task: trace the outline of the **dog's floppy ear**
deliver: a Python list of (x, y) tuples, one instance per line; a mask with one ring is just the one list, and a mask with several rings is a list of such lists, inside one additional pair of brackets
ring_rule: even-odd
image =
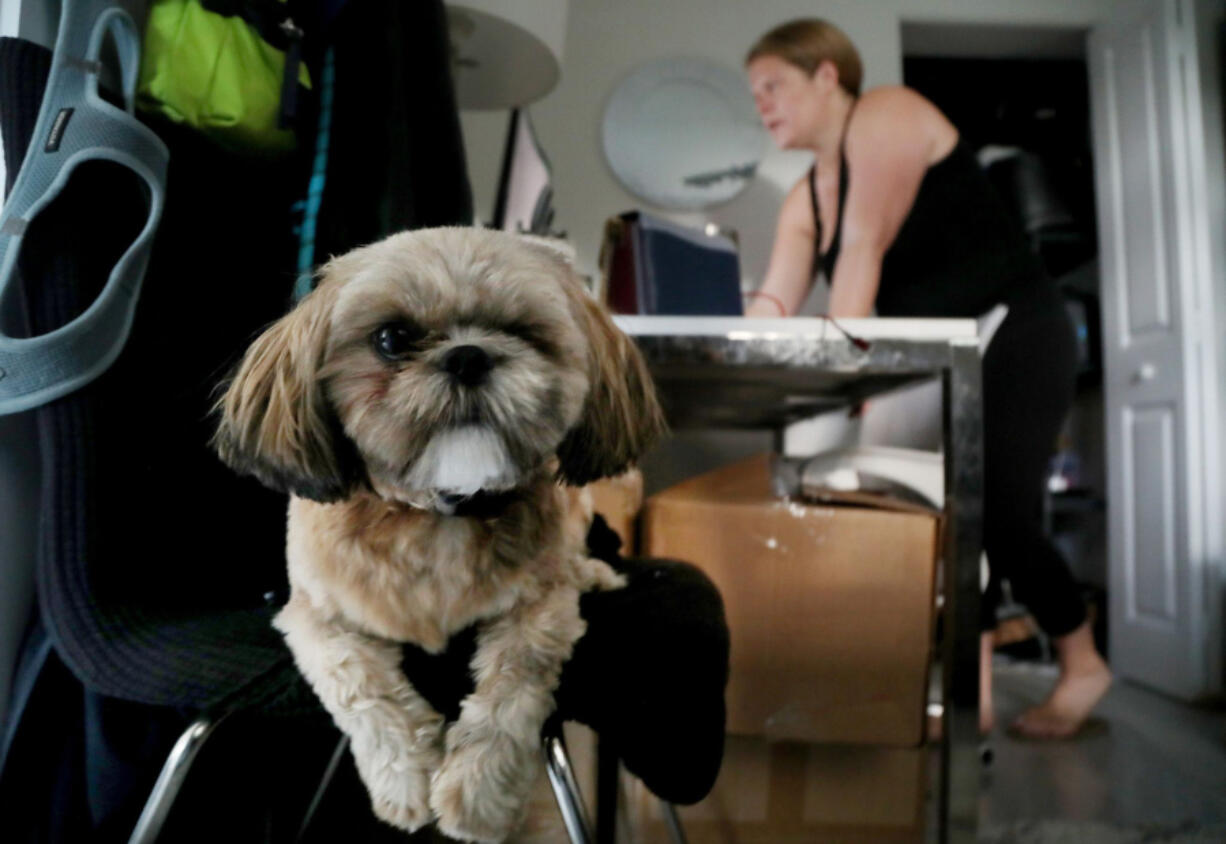
[(324, 284), (312, 292), (289, 313), (262, 333), (247, 351), (214, 408), (221, 419), (212, 444), (223, 461), (238, 472), (253, 475), (272, 488), (319, 501), (331, 501), (346, 496), (361, 473), (356, 452), (327, 403), (318, 375), (326, 348), (334, 286)]
[(650, 373), (635, 344), (614, 324), (604, 307), (587, 294), (573, 273), (567, 288), (572, 308), (589, 342), (589, 392), (581, 418), (558, 447), (559, 477), (568, 484), (579, 485), (601, 478), (619, 475), (640, 457), (666, 429)]

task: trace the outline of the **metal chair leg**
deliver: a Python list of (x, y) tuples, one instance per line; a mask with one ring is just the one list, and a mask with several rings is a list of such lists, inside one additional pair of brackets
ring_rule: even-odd
[[(614, 844), (616, 839), (617, 809), (619, 792), (620, 766), (615, 745), (603, 735), (598, 738), (597, 751), (597, 815), (596, 844)], [(678, 813), (673, 803), (660, 799), (660, 810), (666, 824), (672, 844), (688, 844)]]
[(607, 734), (597, 734), (597, 742), (595, 812), (595, 835), (597, 844), (616, 844), (620, 782), (620, 763), (615, 744)]
[[(224, 718), (202, 715), (182, 733), (166, 760), (129, 840), (129, 844), (154, 844), (193, 763), (204, 743)], [(594, 838), (575, 775), (561, 734), (551, 732), (543, 738), (543, 750), (548, 776), (571, 844), (593, 844)], [(304, 820), (304, 828), (309, 822), (347, 746), (347, 741), (342, 738), (336, 749)], [(664, 803), (664, 808), (674, 842), (684, 844), (685, 840), (671, 804)]]
[(548, 776), (571, 844), (592, 844), (594, 838), (574, 773), (559, 729), (558, 733), (548, 732), (543, 739), (543, 748)]
[(129, 840), (129, 844), (154, 844), (192, 764), (204, 743), (225, 716), (215, 719), (207, 714), (201, 716), (189, 726), (180, 737), (166, 760)]
[(341, 761), (349, 745), (349, 736), (342, 734), (332, 755), (319, 784), (300, 825), (296, 841), (301, 841), (305, 835), (324, 796), (333, 779)]

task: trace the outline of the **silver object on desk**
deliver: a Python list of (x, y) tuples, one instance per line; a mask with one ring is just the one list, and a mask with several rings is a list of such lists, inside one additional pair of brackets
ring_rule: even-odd
[(851, 467), (847, 467), (829, 471), (809, 480), (802, 480), (801, 493), (805, 499), (819, 502), (828, 501), (835, 502), (848, 500), (848, 494), (857, 494), (891, 501), (898, 505), (920, 509), (935, 509), (933, 502), (911, 487), (896, 480)]
[(821, 496), (823, 490), (834, 494), (851, 492), (890, 497), (926, 509), (941, 510), (944, 500), (944, 463), (939, 453), (909, 449), (874, 446), (857, 446), (838, 449), (806, 457), (790, 457), (775, 455), (772, 461), (772, 491), (779, 496)]

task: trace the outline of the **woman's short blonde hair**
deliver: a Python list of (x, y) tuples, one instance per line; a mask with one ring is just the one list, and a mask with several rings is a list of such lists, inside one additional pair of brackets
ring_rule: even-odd
[(745, 59), (746, 65), (763, 56), (774, 56), (794, 65), (812, 76), (823, 61), (831, 61), (837, 70), (840, 86), (854, 97), (859, 95), (863, 75), (861, 59), (855, 46), (842, 30), (822, 19), (807, 18), (794, 20), (780, 25), (761, 36), (748, 52)]

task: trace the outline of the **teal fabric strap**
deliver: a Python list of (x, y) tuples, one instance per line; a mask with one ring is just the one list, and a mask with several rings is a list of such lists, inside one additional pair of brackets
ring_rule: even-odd
[[(150, 198), (148, 217), (140, 234), (114, 265), (99, 296), (82, 314), (54, 331), (33, 338), (16, 338), (0, 333), (0, 415), (31, 409), (67, 394), (96, 378), (115, 360), (127, 339), (156, 229), (164, 203), (168, 150), (158, 137), (132, 115), (140, 55), (140, 36), (133, 19), (112, 0), (64, 0), (49, 78), (32, 139), (12, 191), (0, 213), (0, 301), (5, 301), (9, 286), (17, 282), (17, 260), (26, 226), (64, 189), (74, 168), (89, 160), (108, 160), (129, 169), (146, 183)], [(98, 94), (101, 48), (109, 30), (118, 51), (125, 108), (120, 109), (104, 101)]]
[(313, 289), (315, 254), (315, 239), (318, 215), (326, 180), (335, 77), (334, 60), (334, 50), (330, 45), (325, 52), (320, 85), (320, 107), (312, 174), (306, 198), (302, 202), (303, 219), (299, 231), (298, 273), (293, 293), (294, 300), (299, 301)]

